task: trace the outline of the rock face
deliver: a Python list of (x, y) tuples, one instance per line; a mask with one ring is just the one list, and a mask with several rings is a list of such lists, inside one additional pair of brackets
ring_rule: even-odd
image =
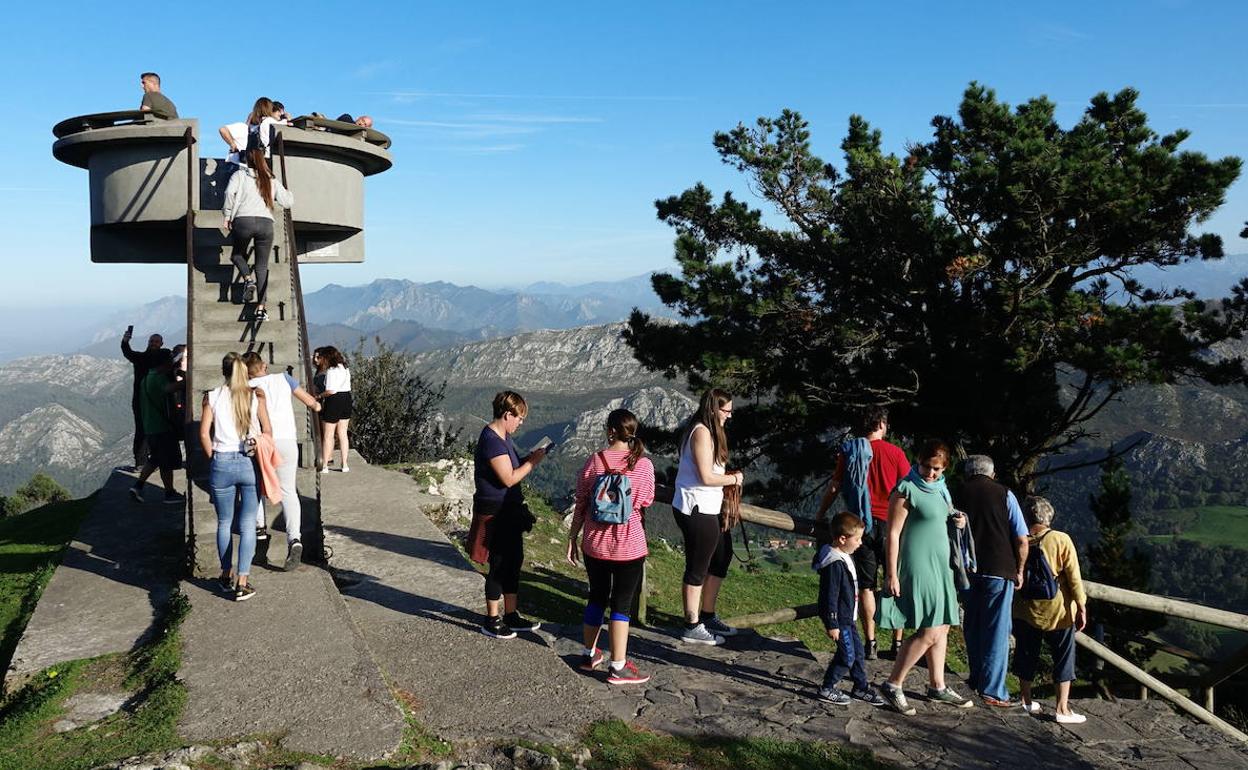
[(415, 358), (417, 370), (436, 380), (446, 379), (451, 386), (512, 386), (532, 391), (553, 391), (561, 393), (581, 393), (609, 389), (624, 390), (663, 381), (662, 376), (645, 370), (636, 360), (621, 335), (625, 324), (610, 324), (603, 326), (590, 326), (558, 331), (540, 331), (419, 354)]
[(0, 385), (6, 392), (27, 387), (43, 388), (54, 386), (66, 389), (85, 397), (95, 397), (127, 389), (132, 382), (133, 370), (129, 363), (118, 354), (117, 359), (107, 359), (84, 355), (42, 356), (18, 359), (0, 367)]
[(57, 404), (35, 409), (6, 424), (0, 431), (0, 452), (9, 457), (17, 456), (45, 464), (69, 466), (92, 463), (100, 453), (106, 451), (104, 434), (91, 423)]
[(602, 447), (606, 420), (611, 411), (621, 408), (631, 410), (643, 426), (659, 428), (670, 430), (675, 428), (697, 408), (697, 402), (683, 393), (670, 388), (650, 385), (620, 398), (612, 399), (600, 408), (581, 412), (563, 434), (559, 442), (566, 445), (566, 450), (582, 458)]

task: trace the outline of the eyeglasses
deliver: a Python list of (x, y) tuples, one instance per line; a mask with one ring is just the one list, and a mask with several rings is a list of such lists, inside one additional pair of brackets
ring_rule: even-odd
[(728, 415), (732, 415), (733, 411), (732, 409), (720, 407), (719, 410), (721, 412)]

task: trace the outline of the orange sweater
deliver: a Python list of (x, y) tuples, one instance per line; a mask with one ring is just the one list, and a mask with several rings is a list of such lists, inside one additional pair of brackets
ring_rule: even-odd
[(270, 504), (279, 504), (282, 500), (282, 495), (279, 478), (276, 469), (284, 461), (277, 449), (271, 435), (262, 433), (256, 436), (256, 459), (259, 472), (258, 477), (261, 494)]

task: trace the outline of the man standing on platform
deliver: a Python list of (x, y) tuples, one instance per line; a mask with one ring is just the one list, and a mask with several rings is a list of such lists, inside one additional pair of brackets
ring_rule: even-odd
[[(869, 407), (863, 414), (856, 432), (858, 437), (846, 441), (841, 447), (833, 477), (821, 501), (816, 518), (823, 519), (838, 494), (843, 490), (847, 509), (862, 519), (865, 527), (861, 545), (852, 556), (858, 581), (860, 606), (864, 633), (866, 659), (873, 660), (878, 657), (875, 620), (876, 605), (875, 596), (878, 568), (885, 564), (889, 496), (897, 483), (907, 475), (911, 466), (903, 451), (895, 445), (884, 440), (888, 427), (887, 410), (882, 407)], [(900, 641), (902, 629), (894, 629), (893, 651)]]
[(962, 465), (965, 479), (957, 490), (955, 503), (968, 517), (976, 554), (976, 572), (970, 576), (971, 587), (965, 601), (964, 631), (970, 668), (968, 683), (988, 705), (1005, 708), (1018, 704), (1009, 700), (1006, 678), (1014, 589), (1022, 586), (1023, 570), (1028, 551), (1028, 531), (1018, 502), (1013, 492), (995, 480), (995, 468), (992, 459), (985, 455), (970, 455)]
[(141, 111), (153, 113), (154, 116), (165, 119), (174, 119), (178, 118), (177, 110), (172, 101), (161, 92), (161, 81), (159, 75), (153, 72), (146, 72), (141, 74), (140, 79), (143, 95), (140, 107)]
[(134, 464), (132, 470), (137, 471), (143, 467), (146, 454), (145, 447), (145, 435), (140, 404), (140, 396), (142, 384), (145, 377), (155, 364), (155, 357), (163, 346), (163, 337), (159, 334), (152, 334), (149, 338), (147, 349), (136, 352), (129, 345), (133, 334), (133, 326), (129, 326), (120, 341), (123, 354), (132, 365), (134, 372), (132, 399), (132, 409), (134, 421), (134, 431), (133, 452)]

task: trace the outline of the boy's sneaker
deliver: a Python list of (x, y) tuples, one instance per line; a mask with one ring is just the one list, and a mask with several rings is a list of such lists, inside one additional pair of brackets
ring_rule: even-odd
[(256, 301), (257, 295), (257, 283), (253, 280), (247, 280), (244, 282), (243, 297), (243, 301), (246, 303), (252, 303)]
[(612, 666), (609, 669), (607, 680), (609, 684), (619, 685), (628, 684), (640, 684), (648, 682), (651, 676), (640, 672), (635, 664), (630, 661), (625, 661), (624, 665), (618, 669)]
[(926, 696), (930, 701), (952, 705), (959, 708), (971, 708), (975, 705), (971, 699), (965, 698), (958, 694), (949, 687), (946, 686), (938, 690), (930, 687), (926, 689)]
[(286, 571), (291, 571), (297, 568), (301, 563), (301, 558), (303, 547), (300, 540), (296, 539), (290, 542), (288, 546), (288, 551), (283, 568)]
[(511, 639), (516, 637), (516, 632), (507, 626), (501, 617), (497, 616), (492, 616), (487, 618), (486, 622), (481, 627), (481, 632), (490, 637), (500, 639)]
[(604, 656), (601, 650), (595, 649), (591, 655), (582, 654), (580, 663), (578, 667), (581, 671), (591, 672), (595, 671), (599, 665), (603, 662)]
[(705, 623), (700, 623), (693, 627), (685, 629), (680, 638), (682, 642), (694, 644), (701, 644), (715, 646), (724, 644), (725, 638), (721, 635), (712, 634), (706, 627)]
[(522, 617), (518, 612), (513, 612), (503, 615), (503, 622), (510, 628), (515, 631), (524, 631), (529, 632), (538, 630), (541, 625), (539, 621), (530, 620)]
[(880, 697), (880, 694), (869, 688), (864, 690), (854, 690), (850, 693), (850, 697), (856, 700), (862, 701), (872, 706), (879, 707), (888, 705), (887, 701)]
[(137, 502), (141, 503), (145, 502), (143, 494), (140, 488), (136, 486), (132, 486), (129, 490), (130, 496)]
[(917, 711), (914, 707), (910, 706), (902, 689), (886, 682), (879, 685), (878, 690), (880, 696), (886, 705), (904, 715), (909, 716), (915, 715)]
[(833, 687), (825, 687), (819, 689), (817, 697), (822, 701), (835, 705), (842, 706), (846, 706), (850, 704), (851, 700), (850, 696), (838, 689)]
[(180, 505), (185, 503), (185, 496), (182, 495), (176, 492), (166, 492), (163, 499), (163, 503), (167, 505)]
[(719, 635), (725, 637), (730, 637), (738, 634), (738, 629), (728, 625), (719, 619), (717, 615), (712, 614), (703, 619), (703, 624), (710, 633)]
[(875, 639), (867, 640), (865, 652), (865, 660), (877, 660), (879, 656), (878, 653), (878, 645)]
[(255, 596), (256, 592), (253, 586), (249, 583), (244, 585), (238, 585), (235, 590), (234, 599), (235, 601), (240, 602), (245, 601)]

